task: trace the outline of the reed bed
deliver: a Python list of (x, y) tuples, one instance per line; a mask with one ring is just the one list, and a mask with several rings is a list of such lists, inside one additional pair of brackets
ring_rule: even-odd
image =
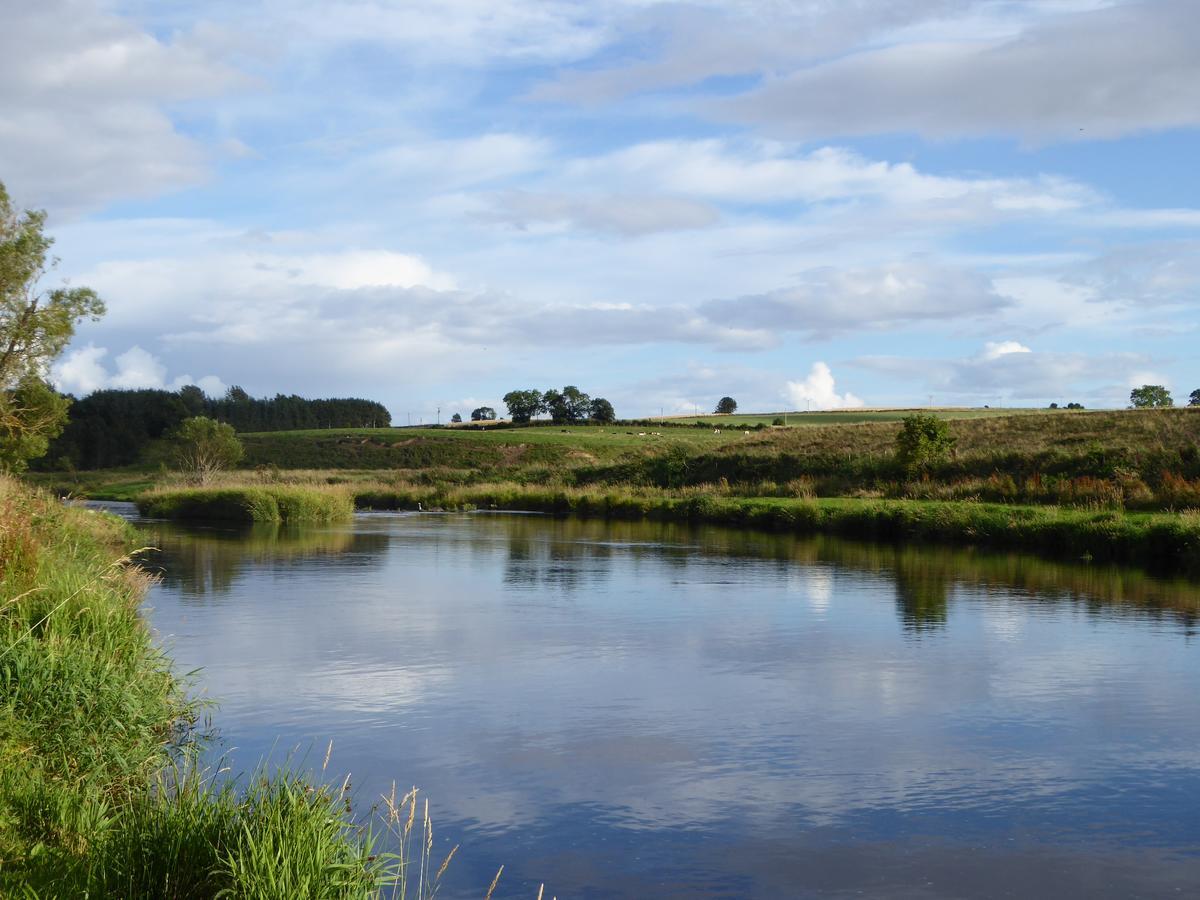
[(351, 517), (354, 509), (353, 495), (346, 489), (331, 485), (293, 486), (263, 485), (257, 486), (191, 488), (162, 487), (140, 495), (136, 502), (140, 512), (149, 517), (188, 520), (212, 520), (253, 523), (271, 522), (286, 523), (344, 521)]

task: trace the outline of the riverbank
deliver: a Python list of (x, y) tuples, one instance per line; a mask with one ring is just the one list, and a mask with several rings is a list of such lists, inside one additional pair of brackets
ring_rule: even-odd
[(1156, 514), (967, 502), (716, 496), (699, 493), (592, 491), (581, 489), (548, 489), (508, 485), (478, 485), (440, 489), (415, 486), (406, 489), (356, 493), (356, 506), (366, 509), (499, 509), (613, 518), (641, 518), (711, 523), (799, 533), (825, 533), (857, 539), (941, 543), (1023, 551), (1053, 558), (1081, 558), (1132, 564), (1154, 569), (1200, 573), (1200, 514)]
[(311, 783), (299, 774), (285, 772), (216, 785), (196, 767), (198, 708), (168, 659), (154, 644), (138, 609), (151, 578), (133, 562), (137, 533), (118, 518), (62, 504), (0, 475), (0, 775), (0, 896), (68, 897), (370, 897), (393, 871), (394, 856), (372, 856), (372, 840), (350, 818), (346, 791)]
[(1200, 573), (1200, 513), (1145, 513), (1120, 510), (949, 501), (759, 496), (741, 496), (704, 487), (677, 490), (538, 486), (506, 482), (473, 484), (362, 481), (345, 484), (277, 487), (251, 485), (174, 491), (165, 487), (138, 500), (143, 515), (189, 520), (279, 521), (279, 507), (268, 500), (280, 497), (304, 498), (290, 507), (283, 521), (327, 521), (348, 517), (352, 508), (367, 510), (508, 510), (617, 519), (644, 519), (709, 523), (804, 534), (824, 533), (863, 540), (939, 543), (1028, 552), (1054, 559), (1083, 559), (1130, 564), (1161, 571)]

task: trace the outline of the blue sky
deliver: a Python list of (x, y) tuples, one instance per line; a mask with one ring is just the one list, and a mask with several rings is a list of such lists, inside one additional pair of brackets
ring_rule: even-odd
[(500, 0), (120, 2), (53, 0), (8, 11), (0, 43), (0, 176), (18, 202), (49, 210), (62, 276), (102, 291), (110, 314), (81, 328), (54, 375), (70, 391), (197, 382), (215, 394), (236, 383), (255, 394), (358, 395), (385, 401), (399, 422), (492, 405), (510, 388), (577, 385), (629, 415), (709, 409), (725, 393), (758, 410), (925, 404), (1124, 405), (1131, 385), (1161, 381), (1181, 398), (1200, 384), (1195, 346), (1200, 265), (1200, 52), (1200, 18), (1187, 0), (858, 0), (707, 2)]

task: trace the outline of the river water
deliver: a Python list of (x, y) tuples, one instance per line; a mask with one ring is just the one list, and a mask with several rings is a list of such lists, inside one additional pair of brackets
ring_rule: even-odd
[(361, 814), (395, 781), (428, 795), (437, 831), (435, 857), (460, 842), (439, 897), (481, 897), (500, 863), (506, 868), (495, 897), (551, 897), (1151, 897), (1200, 895), (1200, 584), (1153, 579), (1139, 572), (941, 549), (904, 548), (656, 523), (610, 523), (500, 514), (362, 514), (349, 524), (293, 530), (204, 528), (148, 523), (164, 579), (148, 599), (150, 621), (182, 671), (197, 669), (196, 690), (215, 699), (221, 751), (238, 771), (291, 757), (318, 768), (331, 739), (329, 780), (350, 774)]

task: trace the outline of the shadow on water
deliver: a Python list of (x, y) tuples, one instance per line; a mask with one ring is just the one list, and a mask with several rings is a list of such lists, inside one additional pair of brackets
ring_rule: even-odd
[(244, 526), (190, 526), (160, 523), (144, 524), (152, 550), (143, 555), (143, 566), (158, 575), (166, 587), (178, 590), (183, 597), (217, 599), (229, 593), (243, 572), (268, 564), (278, 571), (303, 572), (306, 568), (327, 571), (330, 567), (357, 568), (374, 565), (387, 541), (386, 535), (359, 532), (348, 526), (295, 526), (267, 523)]

